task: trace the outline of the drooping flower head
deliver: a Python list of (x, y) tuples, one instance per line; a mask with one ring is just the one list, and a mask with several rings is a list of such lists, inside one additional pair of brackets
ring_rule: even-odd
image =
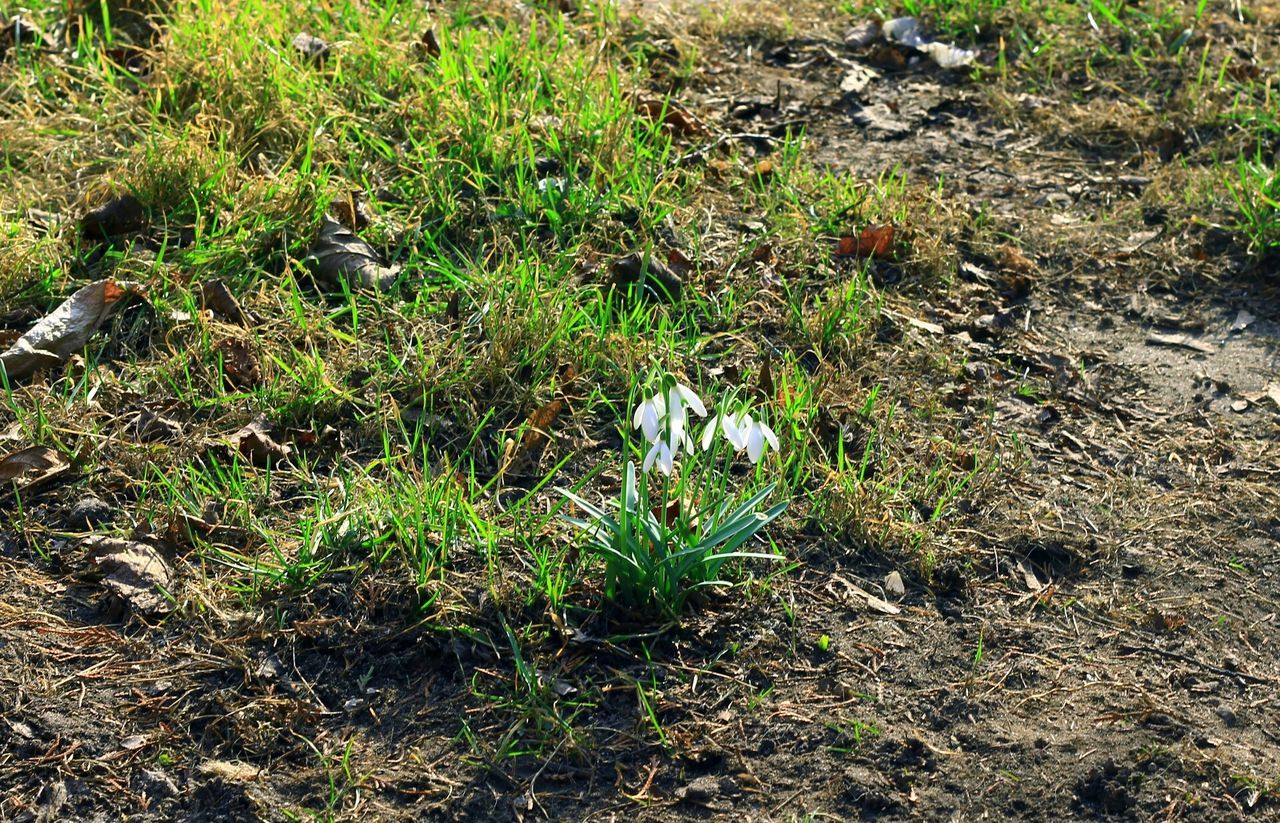
[(687, 433), (689, 411), (703, 418), (707, 413), (703, 400), (689, 387), (679, 382), (672, 375), (664, 375), (657, 392), (640, 403), (633, 413), (633, 428), (640, 429), (651, 447), (643, 463), (643, 470), (647, 472), (655, 463), (664, 474), (670, 475), (674, 461), (681, 447), (692, 449), (693, 444)]

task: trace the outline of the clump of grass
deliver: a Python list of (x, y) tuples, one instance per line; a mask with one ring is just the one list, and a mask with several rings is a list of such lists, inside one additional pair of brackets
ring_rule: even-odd
[(1280, 170), (1268, 166), (1257, 159), (1251, 161), (1241, 158), (1235, 168), (1235, 179), (1228, 181), (1228, 187), (1239, 212), (1238, 230), (1248, 239), (1249, 249), (1253, 253), (1264, 254), (1280, 248)]

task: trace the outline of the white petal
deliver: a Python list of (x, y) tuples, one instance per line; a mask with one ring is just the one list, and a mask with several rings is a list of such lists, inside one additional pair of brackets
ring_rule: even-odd
[(706, 417), (707, 411), (703, 402), (699, 396), (690, 388), (682, 384), (677, 384), (675, 388), (685, 404), (701, 417)]
[(647, 440), (652, 443), (658, 441), (661, 431), (661, 423), (659, 413), (656, 405), (652, 402), (645, 404), (642, 422), (644, 435)]
[(778, 438), (771, 428), (765, 423), (757, 421), (757, 425), (758, 425), (765, 438), (775, 451), (781, 450)]
[(641, 428), (643, 416), (648, 404), (646, 400), (637, 405), (633, 415), (633, 428)]
[(642, 464), (642, 472), (647, 473), (653, 465), (663, 444), (659, 442), (655, 442), (647, 453)]
[(701, 445), (703, 452), (709, 449), (717, 429), (720, 425), (720, 415), (712, 417), (704, 429), (701, 439)]
[(726, 439), (733, 445), (735, 449), (739, 451), (746, 446), (745, 433), (741, 427), (741, 421), (737, 422), (730, 416), (723, 416), (721, 425)]
[(764, 452), (764, 441), (759, 424), (752, 426), (747, 437), (747, 450), (748, 456), (752, 463), (758, 463)]
[(665, 443), (659, 444), (661, 451), (657, 461), (659, 469), (667, 476), (671, 475), (673, 468), (674, 454), (669, 446)]

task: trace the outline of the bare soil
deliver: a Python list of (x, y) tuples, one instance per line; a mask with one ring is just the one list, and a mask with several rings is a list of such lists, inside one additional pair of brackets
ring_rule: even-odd
[[(157, 626), (121, 618), (78, 573), (74, 553), (42, 559), (0, 526), (0, 818), (11, 820), (278, 820), (303, 807), (354, 820), (1078, 819), (1265, 820), (1280, 816), (1280, 405), (1265, 392), (1280, 379), (1280, 280), (1214, 229), (1151, 196), (1166, 162), (1147, 134), (1071, 131), (1034, 113), (1074, 105), (1084, 82), (998, 108), (967, 79), (921, 64), (890, 70), (856, 96), (839, 90), (854, 55), (824, 29), (780, 41), (749, 33), (725, 38), (678, 95), (690, 109), (727, 133), (769, 134), (803, 124), (811, 160), (868, 178), (899, 165), (913, 181), (942, 178), (949, 194), (993, 228), (958, 243), (954, 285), (944, 298), (920, 298), (886, 266), (880, 288), (914, 301), (915, 316), (888, 314), (884, 331), (903, 352), (895, 368), (943, 350), (960, 365), (949, 380), (890, 373), (886, 384), (944, 398), (956, 430), (990, 430), (1006, 445), (994, 480), (965, 500), (963, 522), (939, 538), (936, 567), (925, 573), (904, 548), (852, 530), (845, 539), (797, 531), (784, 547), (798, 567), (773, 581), (774, 596), (738, 592), (704, 603), (682, 626), (655, 632), (605, 621), (547, 632), (537, 663), (565, 703), (590, 695), (574, 722), (578, 738), (558, 737), (513, 697), (511, 661), (484, 643), (414, 623), (412, 606), (367, 580), (328, 584), (294, 600), (174, 616)], [(50, 524), (65, 518), (78, 499), (53, 489), (33, 503)], [(501, 638), (502, 618), (476, 586), (475, 624)], [(564, 744), (491, 763), (480, 754), (547, 738)], [(74, 493), (110, 496), (114, 477), (88, 478)], [(883, 585), (895, 570), (906, 584), (900, 597)], [(888, 602), (870, 606), (859, 588)]]

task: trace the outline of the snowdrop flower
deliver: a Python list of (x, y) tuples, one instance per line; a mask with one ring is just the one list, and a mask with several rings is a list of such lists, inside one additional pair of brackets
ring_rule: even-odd
[(766, 444), (776, 451), (781, 449), (776, 435), (769, 426), (762, 421), (754, 419), (747, 413), (743, 413), (736, 422), (744, 437), (748, 456), (752, 463), (758, 463), (765, 453)]
[(656, 464), (666, 477), (671, 475), (673, 468), (675, 452), (667, 441), (659, 441), (654, 443), (646, 455), (642, 465), (642, 472), (646, 473)]
[(641, 429), (645, 438), (652, 446), (643, 464), (643, 470), (648, 471), (655, 461), (666, 474), (670, 474), (672, 461), (682, 446), (691, 450), (693, 445), (686, 431), (689, 410), (704, 418), (707, 413), (704, 403), (692, 389), (677, 382), (643, 401), (636, 409), (633, 415), (633, 428)]
[(704, 430), (701, 441), (703, 451), (709, 450), (716, 431), (722, 432), (726, 439), (739, 451), (746, 447), (745, 434), (736, 421), (736, 417), (741, 417), (742, 413), (737, 416), (720, 414), (712, 417)]

